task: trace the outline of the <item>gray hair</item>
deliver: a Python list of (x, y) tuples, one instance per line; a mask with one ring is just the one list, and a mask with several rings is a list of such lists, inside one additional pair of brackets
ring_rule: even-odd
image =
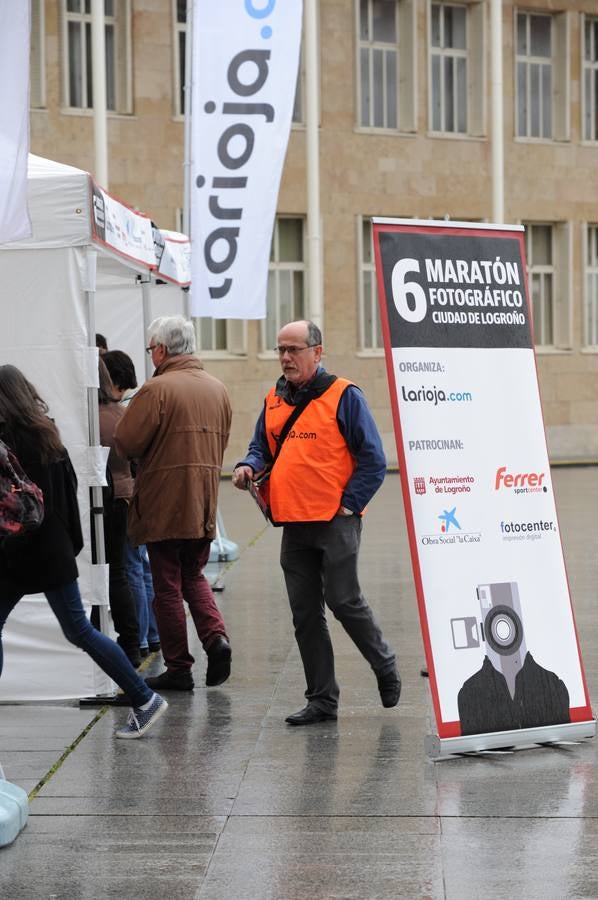
[(181, 316), (173, 316), (171, 317), (160, 317), (153, 320), (148, 329), (147, 333), (149, 345), (153, 341), (164, 346), (169, 356), (192, 354), (196, 353), (196, 344), (195, 331), (192, 322)]
[(317, 346), (322, 344), (322, 335), (321, 331), (317, 325), (308, 319), (307, 324), (307, 340), (309, 346)]

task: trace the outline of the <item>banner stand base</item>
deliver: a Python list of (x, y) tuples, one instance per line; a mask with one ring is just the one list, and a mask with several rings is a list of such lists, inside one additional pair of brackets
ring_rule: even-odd
[(427, 735), (424, 742), (425, 751), (430, 758), (437, 760), (460, 754), (473, 753), (507, 748), (514, 749), (536, 744), (547, 744), (567, 742), (575, 742), (594, 737), (596, 732), (596, 718), (588, 721), (487, 733), (447, 738), (441, 738), (437, 735)]

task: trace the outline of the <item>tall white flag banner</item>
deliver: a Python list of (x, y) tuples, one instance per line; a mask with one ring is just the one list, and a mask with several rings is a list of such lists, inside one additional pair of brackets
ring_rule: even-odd
[(192, 263), (191, 314), (198, 316), (252, 319), (265, 318), (269, 253), (279, 186), (292, 118), (298, 67), (302, 17), (302, 0), (195, 0), (193, 11), (193, 88), (192, 92), (191, 213)]
[(27, 163), (29, 143), (29, 70), (30, 24), (30, 2), (15, 2), (11, 0), (0, 0), (0, 84), (5, 85), (0, 106), (0, 244), (29, 237), (32, 232), (27, 206)]

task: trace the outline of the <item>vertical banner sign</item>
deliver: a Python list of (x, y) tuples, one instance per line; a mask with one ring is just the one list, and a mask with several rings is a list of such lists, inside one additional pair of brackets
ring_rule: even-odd
[(30, 2), (15, 2), (11, 0), (0, 0), (0, 83), (4, 86), (0, 114), (0, 244), (30, 237), (32, 232), (27, 206), (27, 164), (29, 145), (29, 64), (30, 42)]
[(561, 544), (541, 410), (527, 292), (523, 228), (374, 219), (374, 241), (382, 326), (414, 577), (439, 739), (539, 728), (548, 742), (553, 726), (593, 721), (573, 616)]
[(190, 311), (195, 316), (254, 319), (265, 317), (268, 266), (273, 225), (281, 174), (289, 136), (296, 86), (301, 33), (302, 0), (195, 0), (193, 11), (193, 54), (191, 198), (192, 280)]

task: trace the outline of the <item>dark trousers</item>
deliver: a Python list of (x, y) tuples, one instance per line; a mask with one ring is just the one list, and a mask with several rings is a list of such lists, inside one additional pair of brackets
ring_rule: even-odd
[(362, 594), (358, 580), (357, 567), (362, 525), (361, 518), (336, 516), (331, 522), (284, 526), (281, 547), (281, 561), (291, 608), (296, 638), (303, 664), (307, 686), (305, 696), (310, 703), (326, 712), (335, 712), (338, 704), (339, 688), (335, 678), (333, 651), (325, 615), (325, 606), (329, 607), (375, 672), (380, 674), (395, 666), (395, 654), (384, 638), (371, 610)]
[(130, 590), (126, 572), (126, 545), (128, 506), (126, 499), (115, 498), (105, 505), (104, 518), (104, 533), (106, 560), (109, 565), (109, 603), (118, 642), (129, 656), (138, 654), (139, 642), (139, 632), (137, 612), (135, 600)]
[(226, 636), (225, 624), (216, 604), (209, 584), (203, 574), (203, 569), (209, 558), (211, 539), (185, 539), (148, 542), (147, 546), (154, 588), (154, 609), (165, 665), (169, 671), (189, 671), (195, 660), (188, 648), (186, 616), (183, 601), (187, 602), (198, 636), (206, 651), (218, 635)]

